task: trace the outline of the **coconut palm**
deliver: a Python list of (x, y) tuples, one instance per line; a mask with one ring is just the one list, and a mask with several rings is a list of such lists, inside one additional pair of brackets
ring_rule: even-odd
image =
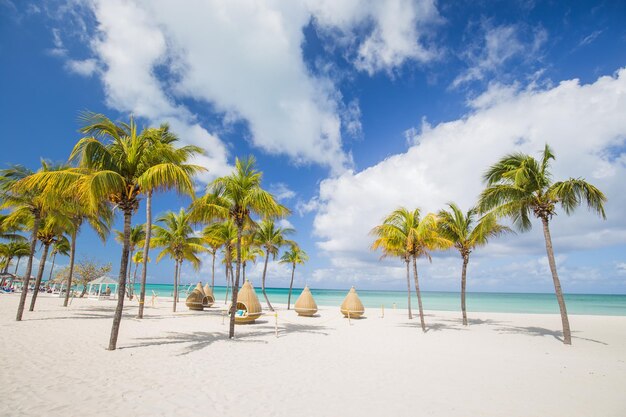
[(292, 244), (290, 250), (284, 253), (279, 262), (279, 263), (292, 264), (292, 271), (290, 284), (288, 296), (288, 310), (290, 309), (290, 305), (291, 295), (292, 291), (296, 265), (304, 263), (309, 260), (308, 256), (305, 251), (300, 248), (295, 244)]
[(41, 284), (50, 246), (57, 242), (71, 227), (70, 219), (60, 211), (53, 210), (48, 212), (42, 220), (42, 223), (38, 231), (38, 238), (43, 248), (43, 252), (40, 258), (38, 272), (30, 305), (29, 311), (34, 311), (39, 290)]
[(223, 222), (213, 223), (205, 227), (202, 233), (202, 235), (206, 242), (215, 247), (223, 247), (223, 262), (225, 266), (226, 287), (225, 305), (228, 299), (230, 278), (232, 277), (232, 256), (237, 240), (237, 228), (231, 220), (228, 220)]
[(241, 254), (242, 238), (245, 225), (251, 221), (250, 215), (255, 214), (265, 218), (273, 218), (283, 216), (289, 213), (288, 209), (277, 202), (272, 194), (261, 188), (262, 173), (255, 169), (255, 160), (252, 156), (244, 160), (236, 159), (235, 170), (231, 175), (218, 178), (208, 185), (206, 195), (194, 201), (191, 208), (195, 220), (208, 223), (216, 219), (231, 219), (237, 228), (236, 255), (236, 270), (230, 314), (229, 338), (234, 338), (234, 332), (236, 304), (242, 261)]
[(546, 144), (540, 159), (521, 153), (514, 153), (505, 156), (487, 170), (483, 177), (488, 186), (481, 194), (478, 207), (482, 213), (492, 211), (495, 215), (511, 218), (515, 227), (522, 232), (532, 228), (531, 213), (542, 222), (546, 250), (562, 321), (564, 344), (571, 344), (571, 332), (565, 303), (554, 257), (554, 252), (549, 227), (549, 223), (556, 210), (556, 206), (560, 205), (569, 216), (582, 202), (586, 203), (587, 207), (605, 220), (604, 203), (608, 200), (599, 189), (580, 178), (571, 178), (565, 181), (552, 182), (550, 170), (550, 161), (556, 158), (550, 147)]
[(183, 208), (178, 213), (167, 212), (156, 220), (164, 225), (153, 225), (153, 237), (151, 241), (151, 247), (163, 248), (155, 260), (158, 262), (167, 255), (175, 261), (174, 294), (173, 311), (176, 312), (176, 306), (178, 298), (178, 289), (182, 265), (185, 260), (189, 261), (195, 269), (199, 269), (200, 261), (197, 255), (199, 252), (206, 251), (203, 245), (203, 239), (194, 235), (189, 215)]
[(18, 269), (20, 261), (22, 258), (30, 255), (30, 246), (28, 242), (17, 242), (9, 242), (9, 246), (13, 249), (11, 249), (13, 256), (17, 257), (16, 267), (14, 271), (14, 275), (17, 276)]
[(10, 221), (9, 215), (5, 214), (0, 214), (0, 239), (4, 239), (14, 241), (26, 241), (26, 238), (20, 234), (16, 232), (25, 230), (25, 226), (26, 225)]
[[(135, 267), (132, 280), (130, 284), (130, 286), (134, 289), (136, 283), (137, 273), (139, 265), (144, 263), (143, 250), (139, 250), (134, 253), (134, 254), (131, 260), (134, 263)], [(145, 261), (150, 262), (150, 258)]]
[(39, 184), (27, 184), (28, 180), (39, 174), (49, 174), (60, 169), (42, 160), (40, 170), (34, 172), (22, 166), (14, 166), (0, 172), (0, 184), (1, 200), (0, 209), (6, 209), (11, 210), (10, 214), (4, 219), (3, 223), (10, 228), (20, 224), (28, 224), (31, 230), (30, 247), (27, 264), (23, 280), (23, 287), (16, 315), (16, 320), (21, 322), (32, 271), (33, 259), (36, 248), (38, 233), (42, 218), (55, 201), (49, 191)]
[(472, 208), (465, 213), (454, 203), (448, 203), (449, 210), (442, 210), (438, 213), (440, 234), (452, 242), (454, 246), (459, 252), (463, 260), (461, 278), (461, 305), (463, 325), (467, 325), (466, 300), (466, 275), (470, 254), (475, 248), (486, 245), (489, 239), (511, 231), (511, 229), (498, 223), (496, 215), (488, 214), (481, 218), (477, 218), (478, 214), (476, 208)]
[(251, 239), (250, 235), (250, 240), (242, 245), (242, 252), (241, 256), (242, 262), (242, 279), (244, 283), (246, 280), (246, 267), (249, 261), (255, 264), (258, 257), (263, 255), (263, 251), (259, 248), (253, 245)]
[(52, 256), (52, 263), (49, 275), (48, 281), (51, 281), (53, 278), (53, 273), (57, 254), (64, 256), (69, 256), (71, 248), (69, 241), (65, 235), (60, 235), (57, 239), (52, 245), (52, 251), (50, 252)]
[(213, 235), (214, 231), (208, 226), (202, 231), (202, 236), (207, 247), (208, 251), (212, 257), (212, 263), (211, 286), (211, 290), (214, 291), (215, 277), (215, 261), (218, 250), (222, 247), (223, 243), (218, 237)]
[[(372, 233), (380, 237), (385, 237), (393, 253), (402, 255), (407, 265), (407, 275), (408, 273), (408, 263), (412, 261), (415, 288), (418, 304), (421, 328), (426, 332), (416, 260), (422, 256), (432, 262), (430, 253), (435, 250), (441, 250), (449, 248), (452, 243), (447, 239), (439, 235), (437, 228), (437, 218), (432, 212), (421, 218), (420, 209), (409, 210), (401, 206), (383, 220), (383, 224), (373, 229)], [(376, 241), (373, 246), (374, 250), (378, 247)]]
[[(129, 265), (135, 254), (137, 249), (139, 245), (143, 243), (146, 237), (144, 225), (136, 225), (131, 227), (129, 242), (129, 254), (130, 252)], [(131, 300), (133, 296), (134, 287), (131, 283), (132, 268), (128, 265), (127, 288), (127, 295)], [(123, 244), (124, 238), (124, 232), (117, 230), (115, 232), (116, 237), (115, 238), (119, 243)], [(135, 264), (135, 271), (137, 267)]]
[(291, 228), (282, 228), (275, 225), (274, 221), (270, 219), (266, 219), (260, 223), (255, 236), (255, 239), (258, 245), (264, 249), (265, 257), (262, 279), (262, 291), (269, 309), (274, 311), (266, 293), (266, 276), (268, 261), (271, 254), (273, 260), (275, 260), (281, 247), (287, 244), (292, 244), (293, 242), (287, 239), (286, 236), (295, 232), (295, 230)]

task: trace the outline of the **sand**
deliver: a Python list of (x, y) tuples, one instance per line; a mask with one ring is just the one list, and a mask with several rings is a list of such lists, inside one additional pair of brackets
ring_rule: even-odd
[(408, 320), (405, 310), (386, 310), (382, 319), (380, 310), (366, 309), (367, 318), (350, 322), (340, 316), (337, 308), (322, 308), (317, 318), (301, 318), (282, 306), (279, 310), (279, 335), (275, 337), (274, 316), (268, 312), (255, 325), (237, 326), (237, 339), (227, 340), (227, 324), (223, 324), (222, 305), (205, 312), (191, 312), (180, 302), (178, 313), (171, 313), (171, 304), (161, 300), (155, 308), (147, 308), (145, 320), (136, 320), (137, 302), (127, 302), (116, 351), (106, 351), (115, 302), (77, 299), (65, 310), (59, 297), (40, 296), (35, 312), (25, 312), (22, 323), (14, 320), (19, 295), (0, 295), (0, 341), (2, 397), (0, 415), (7, 416), (379, 416), (604, 416), (626, 416), (626, 317), (570, 316), (573, 333), (573, 346), (564, 346), (560, 340), (560, 318), (556, 315), (472, 313), (470, 326), (463, 328), (458, 313), (427, 311), (428, 333), (421, 333), (418, 319)]

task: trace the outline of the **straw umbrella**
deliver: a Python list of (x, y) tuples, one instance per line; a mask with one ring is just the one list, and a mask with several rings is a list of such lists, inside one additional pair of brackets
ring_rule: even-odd
[(253, 323), (262, 313), (262, 308), (253, 286), (250, 281), (246, 281), (242, 287), (238, 292), (237, 297), (237, 302), (235, 312), (235, 324)]
[(210, 307), (214, 304), (215, 300), (214, 296), (213, 291), (210, 285), (207, 283), (204, 287), (203, 291), (206, 297), (206, 303), (203, 307)]
[(298, 315), (310, 317), (314, 315), (318, 310), (317, 305), (314, 299), (308, 286), (305, 286), (301, 294), (295, 303), (294, 308)]
[(207, 298), (201, 283), (199, 282), (192, 292), (188, 295), (186, 299), (186, 303), (187, 307), (191, 310), (196, 310), (203, 311), (205, 304)]
[(353, 285), (348, 293), (346, 297), (341, 305), (340, 309), (342, 313), (345, 317), (354, 318), (360, 318), (364, 313), (364, 307), (358, 296), (358, 295)]

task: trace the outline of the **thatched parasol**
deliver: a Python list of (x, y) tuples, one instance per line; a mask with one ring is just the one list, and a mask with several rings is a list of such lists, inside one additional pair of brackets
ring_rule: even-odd
[(309, 288), (306, 285), (299, 297), (295, 303), (294, 308), (297, 313), (301, 316), (305, 316), (309, 317), (314, 315), (318, 310), (317, 306)]
[(237, 295), (237, 300), (235, 316), (235, 321), (237, 324), (252, 323), (262, 314), (262, 308), (253, 286), (247, 279)]
[(211, 288), (208, 283), (204, 286), (205, 287), (203, 291), (206, 297), (204, 307), (206, 308), (210, 307), (214, 304), (215, 300), (212, 289)]
[(352, 287), (340, 307), (342, 314), (346, 317), (350, 316), (350, 318), (360, 318), (364, 313), (364, 307), (360, 300), (356, 291), (354, 287)]
[(199, 282), (192, 292), (188, 296), (186, 299), (186, 303), (187, 307), (191, 310), (197, 310), (202, 311), (206, 303), (207, 298), (205, 294), (201, 283)]

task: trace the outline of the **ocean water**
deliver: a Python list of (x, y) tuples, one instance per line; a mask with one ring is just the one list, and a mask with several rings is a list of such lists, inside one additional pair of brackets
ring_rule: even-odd
[[(466, 297), (467, 309), (471, 312), (535, 313), (559, 313), (558, 305), (554, 294), (544, 293), (497, 293), (469, 292)], [(626, 316), (626, 295), (566, 294), (565, 295), (568, 314), (597, 315)], [(372, 308), (380, 308), (382, 304), (387, 309), (393, 308), (394, 304), (398, 308), (407, 309), (407, 292), (399, 291), (358, 290), (358, 294), (365, 307)], [(439, 292), (423, 291), (422, 298), (424, 309), (444, 311), (460, 311), (460, 292)], [(339, 306), (343, 300), (348, 290), (340, 290), (318, 289), (310, 288), (318, 306)], [(267, 293), (271, 302), (286, 304), (288, 297), (288, 288), (268, 288)], [(165, 284), (147, 284), (147, 296), (151, 295), (153, 291), (161, 296), (172, 296), (174, 286)], [(226, 295), (226, 287), (216, 286), (214, 293), (218, 303), (223, 303)], [(294, 303), (302, 290), (301, 288), (293, 288), (291, 302)], [(180, 286), (181, 298), (185, 296), (187, 291), (193, 290), (193, 286)], [(414, 292), (411, 301), (413, 310), (417, 310), (417, 300)], [(255, 288), (260, 301), (264, 304), (264, 300), (260, 288)], [(136, 291), (139, 292), (139, 285), (136, 285)]]

